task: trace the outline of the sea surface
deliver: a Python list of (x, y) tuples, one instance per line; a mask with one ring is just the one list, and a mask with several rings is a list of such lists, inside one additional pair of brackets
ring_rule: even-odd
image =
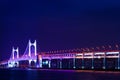
[(81, 70), (58, 70), (52, 69), (54, 70), (42, 69), (43, 70), (39, 69), (0, 69), (0, 80), (120, 80), (120, 72), (108, 71), (93, 71), (85, 70), (87, 71)]

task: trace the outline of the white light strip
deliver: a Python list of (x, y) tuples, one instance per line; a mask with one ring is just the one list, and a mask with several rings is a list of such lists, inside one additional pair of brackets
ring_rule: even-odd
[(84, 58), (82, 57), (75, 57), (78, 58)]
[(93, 53), (86, 53), (83, 55), (93, 55)]
[(119, 56), (106, 56), (106, 58), (119, 58)]
[(104, 56), (94, 56), (94, 58), (104, 58)]
[(79, 53), (79, 54), (75, 54), (79, 56), (80, 55), (81, 55), (82, 57), (83, 53)]
[(92, 57), (83, 57), (86, 58), (94, 58)]
[(95, 53), (95, 55), (104, 54), (106, 53), (103, 52), (98, 52), (100, 53)]
[(119, 54), (119, 52), (108, 52), (105, 54)]

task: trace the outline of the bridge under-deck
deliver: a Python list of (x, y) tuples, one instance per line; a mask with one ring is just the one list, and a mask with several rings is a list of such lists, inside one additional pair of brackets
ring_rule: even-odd
[(118, 69), (119, 63), (118, 62), (118, 58), (104, 58), (106, 59), (102, 58), (93, 58), (95, 59), (89, 58), (90, 59), (87, 58), (83, 59), (79, 58), (81, 59), (77, 58), (72, 58), (68, 59), (43, 59), (42, 62), (42, 68), (46, 68), (61, 69), (96, 69), (100, 70), (105, 69), (110, 69), (115, 70), (113, 69)]

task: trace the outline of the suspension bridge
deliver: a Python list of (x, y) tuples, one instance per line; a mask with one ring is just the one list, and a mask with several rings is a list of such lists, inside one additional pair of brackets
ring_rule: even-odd
[(29, 39), (29, 41), (27, 45), (26, 49), (23, 55), (21, 56), (19, 56), (19, 49), (17, 46), (16, 50), (13, 46), (12, 51), (10, 58), (9, 59), (9, 60), (2, 62), (1, 65), (6, 64), (7, 64), (7, 67), (19, 67), (19, 62), (22, 61), (28, 61), (30, 65), (33, 60), (36, 64), (37, 56), (37, 48), (36, 44), (37, 46), (36, 39), (33, 44)]
[[(117, 49), (115, 50), (113, 50), (101, 51), (98, 46), (96, 52), (95, 49), (90, 50), (89, 48), (83, 49), (84, 48), (80, 49), (66, 50), (54, 51), (46, 52), (42, 52), (38, 53), (37, 50), (37, 44), (36, 39), (33, 43), (29, 40), (25, 51), (23, 55), (21, 56), (19, 56), (19, 48), (16, 48), (16, 50), (13, 46), (12, 51), (10, 58), (6, 61), (1, 62), (0, 65), (0, 66), (8, 68), (21, 67), (28, 67), (43, 68), (47, 68), (68, 69), (118, 69), (116, 70), (120, 69), (120, 52), (117, 45), (116, 44)], [(105, 48), (104, 46), (101, 48)], [(111, 46), (108, 47), (111, 48)]]

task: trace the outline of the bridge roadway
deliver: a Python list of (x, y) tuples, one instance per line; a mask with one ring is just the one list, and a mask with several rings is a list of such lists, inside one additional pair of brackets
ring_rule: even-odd
[[(92, 52), (76, 53), (58, 53), (60, 54), (56, 53), (55, 54), (39, 53), (38, 55), (31, 58), (27, 56), (25, 57), (26, 56), (22, 57), (19, 57), (19, 59), (13, 60), (19, 62), (19, 66), (24, 65), (32, 66), (33, 67), (48, 68), (56, 68), (71, 69), (120, 69), (120, 52), (118, 51), (111, 51), (109, 52)], [(33, 61), (31, 65), (27, 64), (27, 60), (28, 61), (31, 60), (36, 60), (34, 63)], [(4, 62), (4, 64), (7, 64), (7, 62)]]
[(48, 64), (47, 66), (47, 64), (42, 64), (46, 69), (46, 67), (51, 68), (66, 68), (75, 69), (73, 68), (82, 69), (120, 69), (120, 52), (118, 51), (111, 51), (109, 52), (92, 52), (76, 53), (70, 53), (54, 54), (46, 54), (44, 53), (40, 55), (43, 61), (41, 62), (45, 63), (45, 62), (46, 60)]

